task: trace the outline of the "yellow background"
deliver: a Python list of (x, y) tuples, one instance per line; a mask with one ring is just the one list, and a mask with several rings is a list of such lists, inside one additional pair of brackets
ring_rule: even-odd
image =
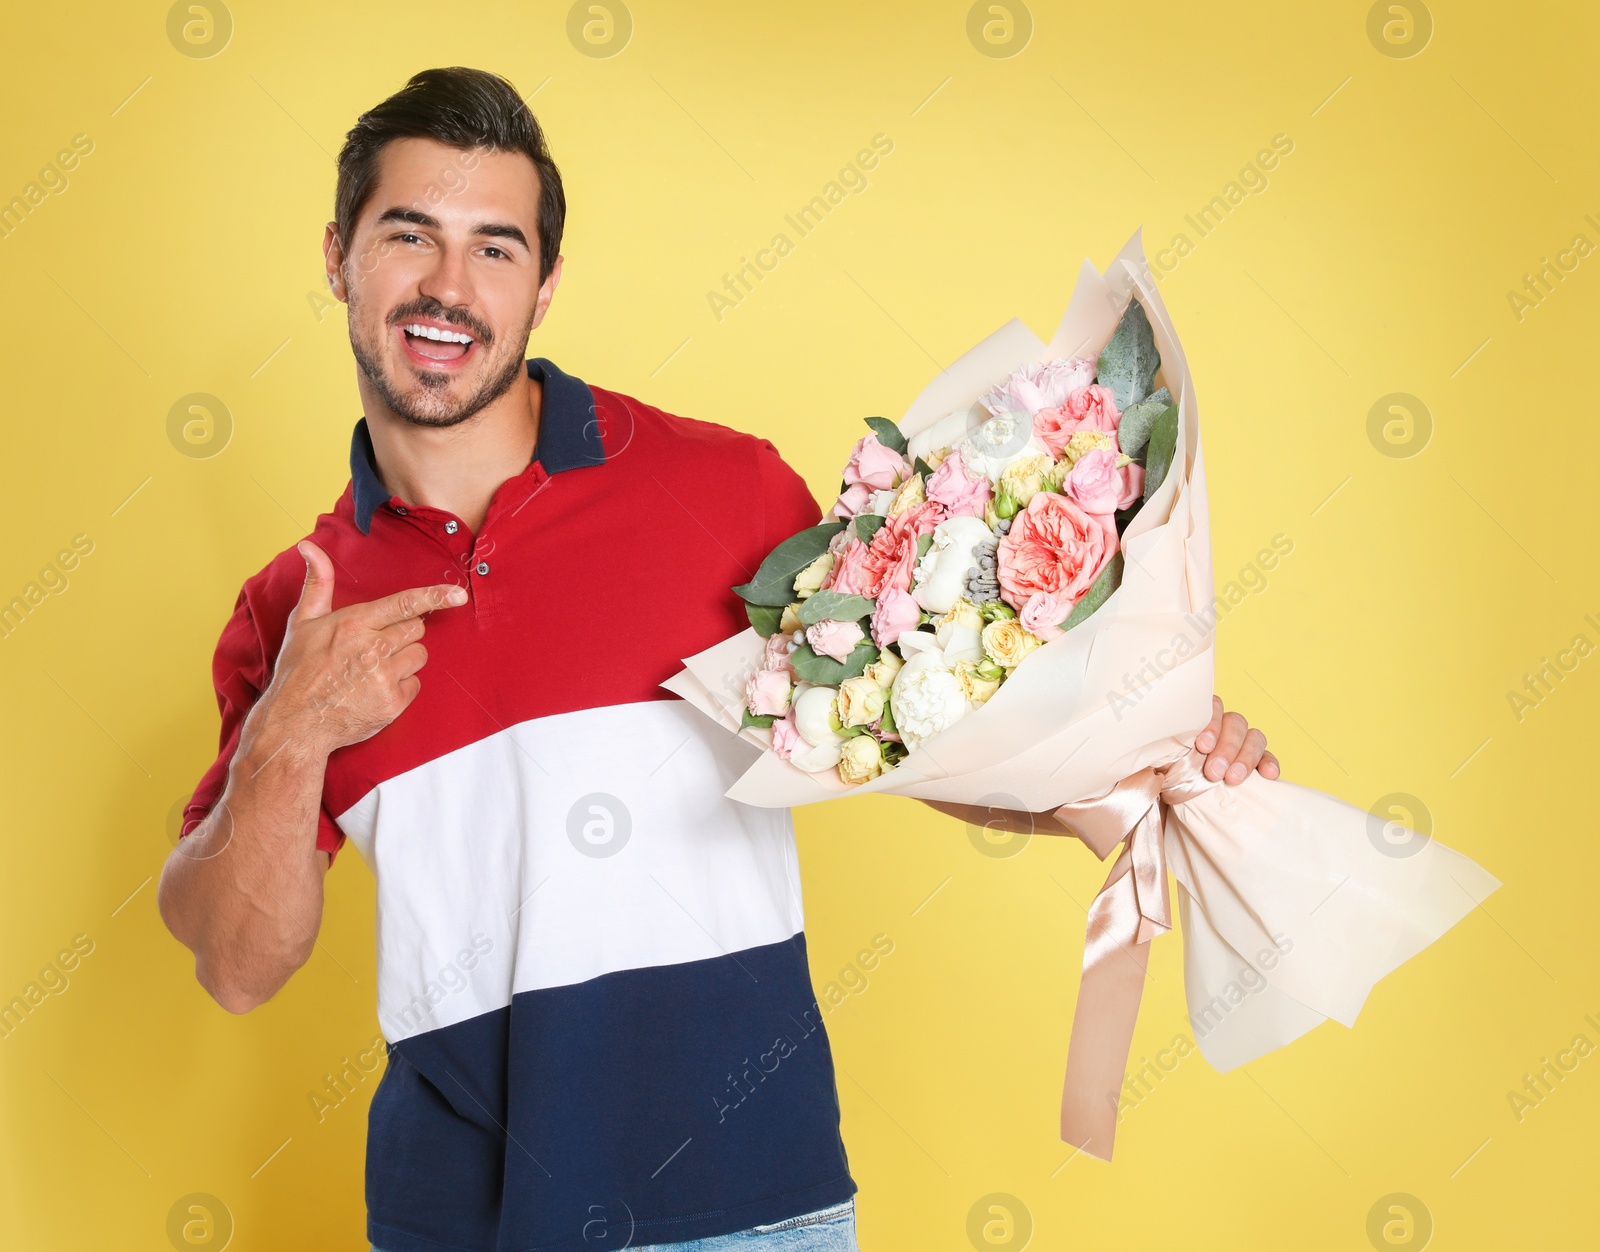
[[(1592, 387), (1600, 256), (1590, 256), (1519, 321), (1506, 294), (1581, 233), (1600, 245), (1592, 5), (1436, 4), (1430, 43), (1405, 59), (1379, 54), (1362, 4), (1035, 4), (1030, 42), (1009, 58), (979, 54), (962, 3), (765, 5), (636, 1), (629, 44), (607, 59), (579, 54), (562, 4), (368, 5), (237, 1), (228, 46), (209, 58), (179, 55), (159, 3), (12, 7), (0, 60), (9, 103), (0, 152), (0, 201), (20, 193), (77, 133), (94, 149), (0, 246), (5, 297), (3, 602), (22, 592), (78, 533), (95, 545), (69, 578), (0, 643), (1, 1001), (20, 994), (78, 934), (95, 945), (69, 979), (0, 1043), (0, 1243), (20, 1249), (164, 1249), (174, 1201), (205, 1192), (232, 1211), (235, 1249), (363, 1248), (362, 1165), (369, 1078), (319, 1122), (309, 1096), (375, 1038), (371, 877), (354, 855), (334, 869), (319, 951), (273, 1003), (239, 1019), (210, 1003), (156, 914), (153, 879), (171, 845), (172, 815), (215, 751), (209, 654), (242, 580), (304, 533), (341, 490), (358, 402), (342, 311), (315, 312), (338, 143), (355, 116), (431, 64), (472, 64), (511, 76), (546, 125), (570, 198), (564, 282), (532, 350), (601, 385), (769, 436), (825, 498), (865, 413), (898, 416), (935, 371), (1014, 314), (1048, 339), (1085, 255), (1102, 266), (1141, 223), (1152, 252), (1183, 231), (1197, 246), (1161, 283), (1198, 381), (1219, 583), (1282, 533), (1294, 549), (1220, 627), (1218, 692), (1266, 730), (1290, 777), (1365, 806), (1392, 792), (1421, 797), (1438, 836), (1502, 877), (1505, 889), (1374, 991), (1355, 1031), (1333, 1025), (1227, 1076), (1192, 1053), (1122, 1121), (1114, 1165), (1068, 1156), (1054, 1123), (1088, 902), (1106, 871), (1082, 846), (1036, 839), (1012, 857), (981, 856), (963, 827), (909, 802), (877, 798), (798, 811), (813, 970), (820, 991), (882, 933), (894, 948), (829, 1018), (865, 1249), (965, 1248), (973, 1203), (1004, 1192), (1035, 1247), (1360, 1248), (1378, 1198), (1406, 1192), (1431, 1211), (1437, 1248), (1578, 1246), (1595, 1166), (1600, 1057), (1586, 1059), (1519, 1121), (1507, 1094), (1580, 1033), (1600, 1045), (1591, 760), (1600, 658), (1585, 659), (1519, 720), (1506, 694), (1581, 633), (1600, 645)], [(719, 322), (706, 295), (879, 132), (895, 146), (856, 193)], [(1156, 940), (1134, 1063), (1185, 1031), (1179, 937)], [(191, 391), (222, 398), (235, 429), (216, 456), (182, 456), (167, 435), (168, 408)], [(1202, 240), (1185, 225), (1278, 133), (1294, 143), (1270, 179)], [(1373, 402), (1396, 391), (1421, 398), (1432, 437), (1415, 456), (1385, 455), (1367, 433)]]

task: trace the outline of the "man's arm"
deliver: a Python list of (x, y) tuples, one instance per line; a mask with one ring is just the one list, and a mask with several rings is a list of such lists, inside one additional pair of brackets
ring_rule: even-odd
[(410, 590), (376, 601), (333, 610), (334, 575), (331, 559), (309, 540), (299, 546), (308, 566), (304, 590), (290, 618), (271, 681), (243, 723), (223, 793), (202, 823), (169, 855), (158, 889), (158, 907), (171, 933), (195, 953), (196, 979), (227, 1010), (241, 1014), (269, 999), (311, 955), (321, 920), (324, 875), (332, 858), (315, 844), (326, 762), (334, 749), (369, 738), (400, 715), (421, 689), (417, 673), (425, 662), (423, 615), (434, 609), (466, 602), (465, 590), (447, 584)]
[(264, 694), (245, 722), (223, 794), (201, 824), (170, 853), (158, 887), (158, 907), (171, 933), (194, 953), (196, 978), (218, 1003), (231, 1012), (244, 1013), (270, 998), (311, 955), (320, 923), (323, 901), (323, 878), (331, 857), (316, 844), (326, 754), (296, 743), (292, 720), (276, 721), (273, 703)]
[[(1264, 732), (1250, 726), (1241, 714), (1225, 711), (1221, 699), (1213, 695), (1213, 718), (1196, 738), (1196, 748), (1208, 755), (1202, 771), (1212, 781), (1225, 780), (1228, 785), (1240, 784), (1253, 769), (1267, 779), (1280, 777), (1279, 762), (1273, 753), (1267, 751)], [(1053, 811), (1038, 813), (928, 800), (924, 804), (971, 825), (1024, 834), (1073, 835), (1073, 831), (1054, 817)]]

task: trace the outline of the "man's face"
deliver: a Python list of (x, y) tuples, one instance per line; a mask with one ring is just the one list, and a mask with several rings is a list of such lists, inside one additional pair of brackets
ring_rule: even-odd
[(342, 250), (331, 223), (323, 244), (333, 291), (348, 302), (351, 343), (359, 368), (388, 407), (404, 421), (442, 428), (463, 422), (505, 393), (523, 370), (528, 335), (541, 320), (560, 277), (560, 259), (541, 287), (537, 228), (538, 178), (532, 162), (522, 155), (482, 150), (463, 152), (424, 138), (390, 142), (380, 153), (380, 177), (353, 230), (348, 255)]

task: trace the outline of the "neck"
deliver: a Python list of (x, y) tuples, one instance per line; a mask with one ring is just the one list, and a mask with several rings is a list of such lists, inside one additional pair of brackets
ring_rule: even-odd
[(542, 405), (542, 387), (522, 372), (507, 392), (468, 420), (447, 428), (420, 426), (400, 419), (362, 382), (361, 390), (378, 473), (386, 489), (408, 505), (440, 509), (454, 514), (474, 533), (480, 529), (495, 491), (502, 483), (526, 470), (536, 448)]

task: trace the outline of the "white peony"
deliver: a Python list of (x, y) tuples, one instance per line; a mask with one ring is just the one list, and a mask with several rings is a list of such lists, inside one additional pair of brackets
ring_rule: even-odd
[(964, 467), (974, 474), (984, 473), (992, 484), (997, 483), (1004, 472), (1011, 464), (1025, 457), (1042, 455), (1049, 459), (1049, 452), (1033, 435), (1032, 419), (1028, 415), (1008, 412), (991, 418), (969, 434), (959, 445)]
[(951, 668), (964, 661), (976, 662), (984, 658), (981, 633), (978, 629), (953, 621), (941, 624), (934, 635), (938, 642), (943, 663)]
[(981, 518), (961, 516), (947, 519), (933, 529), (931, 547), (916, 563), (911, 595), (923, 609), (934, 614), (944, 614), (953, 607), (965, 589), (967, 572), (975, 565), (974, 552), (979, 545), (993, 538), (993, 532)]
[(805, 772), (821, 772), (834, 768), (840, 761), (845, 738), (833, 729), (832, 722), (838, 689), (832, 686), (801, 684), (796, 687), (792, 705), (795, 726), (799, 738), (790, 755), (789, 762)]
[(929, 453), (956, 445), (971, 431), (987, 419), (988, 414), (976, 404), (954, 411), (909, 438), (905, 455), (908, 462), (914, 465), (917, 458), (927, 458)]
[(971, 709), (960, 680), (945, 661), (941, 649), (936, 646), (918, 650), (896, 677), (891, 697), (891, 706), (895, 727), (907, 749), (912, 751), (963, 717)]

